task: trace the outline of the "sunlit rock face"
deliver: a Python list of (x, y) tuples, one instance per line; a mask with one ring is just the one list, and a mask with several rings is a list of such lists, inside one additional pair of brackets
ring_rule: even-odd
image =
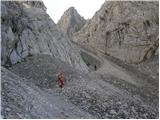
[(23, 58), (27, 57), (28, 55), (41, 54), (48, 54), (60, 59), (68, 63), (76, 68), (80, 70), (87, 71), (87, 68), (85, 64), (81, 58), (79, 52), (71, 43), (66, 35), (59, 31), (55, 24), (46, 12), (46, 8), (43, 3), (44, 2), (38, 1), (29, 1), (25, 2), (19, 1), (4, 1), (2, 2), (1, 3), (1, 11), (2, 15), (1, 20), (2, 24), (1, 25), (1, 34), (2, 38), (1, 45), (2, 46), (1, 51), (1, 57), (2, 65), (9, 65), (14, 64), (23, 60)]
[(73, 7), (71, 7), (67, 10), (66, 10), (60, 20), (59, 20), (57, 24), (61, 31), (62, 31), (69, 36), (70, 39), (72, 39), (73, 34), (81, 29), (86, 22), (86, 20), (81, 16), (79, 14), (75, 8)]
[(78, 32), (74, 34), (73, 41), (77, 42), (77, 43), (89, 46), (95, 49), (104, 53), (120, 59), (126, 62), (131, 63), (139, 63), (148, 59), (154, 54), (158, 54), (159, 38), (158, 36), (159, 28), (158, 29), (159, 23), (158, 10), (159, 6), (158, 1), (151, 2), (147, 2), (143, 1), (144, 2), (136, 1), (106, 1), (102, 6), (100, 10), (96, 12), (96, 13), (92, 19), (86, 23), (82, 29)]

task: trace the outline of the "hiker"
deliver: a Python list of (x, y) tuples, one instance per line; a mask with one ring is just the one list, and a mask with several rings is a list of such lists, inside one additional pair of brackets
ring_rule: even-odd
[(58, 76), (58, 83), (60, 88), (63, 88), (64, 84), (64, 74), (65, 73), (61, 72), (60, 73)]
[(97, 66), (96, 65), (94, 66), (95, 70), (97, 70)]

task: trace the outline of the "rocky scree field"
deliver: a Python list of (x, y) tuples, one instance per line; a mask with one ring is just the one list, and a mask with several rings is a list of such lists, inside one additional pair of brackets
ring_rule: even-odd
[[(158, 5), (157, 2), (120, 2), (106, 1), (91, 20), (85, 21), (77, 12), (74, 8), (70, 8), (65, 14), (69, 14), (70, 19), (65, 15), (61, 19), (67, 20), (60, 20), (59, 25), (56, 25), (46, 13), (46, 8), (42, 1), (1, 1), (2, 21), (2, 30), (1, 67), (1, 117), (18, 119), (29, 118), (37, 118), (41, 119), (52, 118), (70, 119), (77, 118), (120, 118), (118, 119), (127, 118), (142, 118), (146, 119), (159, 118), (159, 69), (159, 56), (158, 43), (157, 12), (151, 15), (150, 13), (157, 10)], [(110, 54), (102, 52), (103, 48), (99, 43), (104, 42), (102, 34), (113, 29), (118, 29), (107, 34), (111, 39), (105, 39), (109, 44), (105, 46)], [(63, 70), (65, 77), (65, 84), (63, 89), (59, 88), (57, 81), (57, 74)], [(139, 46), (133, 46), (140, 52), (146, 47), (148, 51), (146, 55), (142, 54), (143, 60), (138, 58), (139, 54), (132, 47), (133, 44)], [(143, 26), (148, 28), (142, 30), (143, 36), (139, 34), (135, 37), (138, 25), (140, 28)], [(121, 31), (119, 30), (128, 22), (131, 26)], [(131, 21), (131, 14), (137, 15), (136, 21)], [(131, 64), (127, 61), (133, 57), (133, 61), (137, 64)], [(127, 38), (132, 32), (130, 38), (134, 38), (134, 42)], [(125, 24), (121, 21), (128, 15)], [(65, 28), (60, 28), (65, 22), (66, 24)], [(140, 24), (136, 24), (138, 19), (140, 20)], [(103, 32), (97, 36), (99, 30)], [(131, 51), (123, 53), (126, 49)], [(150, 20), (148, 26), (147, 17)], [(146, 39), (140, 39), (145, 35)], [(130, 40), (125, 48), (127, 40)], [(69, 32), (65, 34), (66, 28)], [(98, 45), (95, 50), (94, 45)], [(120, 51), (116, 51), (118, 46)], [(129, 58), (125, 56), (130, 54)], [(138, 17), (144, 12), (140, 18)], [(119, 18), (122, 14), (123, 18)], [(73, 21), (74, 23), (68, 27)], [(86, 42), (83, 38), (87, 38)], [(70, 39), (75, 42), (70, 42)], [(145, 45), (140, 44), (145, 42)], [(76, 34), (76, 40), (74, 34)], [(127, 30), (128, 32), (124, 34)]]

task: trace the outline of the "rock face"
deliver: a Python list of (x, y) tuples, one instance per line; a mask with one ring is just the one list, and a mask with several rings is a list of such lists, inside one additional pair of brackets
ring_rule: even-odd
[(30, 1), (26, 2), (10, 1), (2, 1), (4, 2), (1, 2), (2, 19), (1, 17), (2, 23), (1, 27), (2, 33), (1, 32), (2, 37), (2, 41), (1, 56), (2, 65), (9, 65), (14, 64), (18, 62), (21, 62), (26, 56), (36, 54), (48, 54), (58, 58), (68, 63), (78, 69), (81, 70), (87, 71), (87, 68), (85, 64), (81, 58), (78, 50), (71, 44), (69, 40), (63, 33), (58, 30), (55, 24), (51, 19), (46, 13), (46, 8), (42, 2), (40, 1)]
[(58, 22), (57, 24), (58, 26), (61, 30), (62, 31), (69, 36), (70, 39), (72, 39), (73, 33), (77, 32), (78, 31), (82, 28), (85, 23), (86, 22), (84, 18), (80, 16), (76, 9), (74, 7), (70, 7), (69, 9), (64, 12), (64, 14)]
[(159, 6), (158, 1), (150, 2), (144, 2), (118, 1), (106, 1), (102, 6), (100, 10), (96, 12), (96, 13), (92, 19), (84, 25), (84, 27), (78, 32), (74, 34), (73, 40), (76, 42), (80, 44), (89, 46), (94, 49), (100, 51), (104, 53), (120, 59), (126, 62), (131, 63), (138, 63), (143, 61), (151, 57), (155, 52), (158, 53), (159, 40), (158, 36), (159, 28), (158, 29), (159, 23), (158, 10)]

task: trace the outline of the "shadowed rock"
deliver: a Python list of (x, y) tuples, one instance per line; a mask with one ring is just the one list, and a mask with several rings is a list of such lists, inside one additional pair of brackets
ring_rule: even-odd
[(21, 62), (26, 56), (40, 53), (41, 54), (48, 54), (61, 59), (61, 60), (66, 62), (78, 69), (87, 72), (87, 67), (81, 58), (80, 55), (79, 50), (74, 47), (66, 36), (61, 32), (58, 29), (55, 24), (52, 20), (47, 14), (46, 12), (46, 8), (42, 2), (38, 1), (27, 2), (17, 1), (3, 1), (1, 2), (2, 6), (2, 19), (1, 26), (2, 34), (1, 32), (2, 37), (2, 41), (1, 42), (2, 46), (1, 53), (1, 57), (2, 65), (8, 66), (9, 65), (14, 64), (18, 62)]
[(92, 47), (96, 50), (108, 55), (118, 58), (126, 62), (131, 63), (139, 63), (148, 59), (158, 50), (159, 43), (157, 42), (159, 41), (158, 34), (159, 29), (158, 28), (159, 23), (158, 10), (159, 6), (158, 1), (151, 2), (127, 1), (106, 1), (102, 6), (100, 10), (96, 12), (96, 13), (92, 19), (86, 23), (84, 27), (78, 32), (74, 34), (73, 41), (77, 42), (77, 43)]
[(71, 7), (67, 10), (66, 10), (61, 18), (58, 22), (57, 24), (61, 31), (62, 31), (69, 36), (70, 39), (72, 39), (73, 34), (78, 31), (83, 27), (86, 22), (84, 18), (80, 16), (76, 9), (73, 7)]

